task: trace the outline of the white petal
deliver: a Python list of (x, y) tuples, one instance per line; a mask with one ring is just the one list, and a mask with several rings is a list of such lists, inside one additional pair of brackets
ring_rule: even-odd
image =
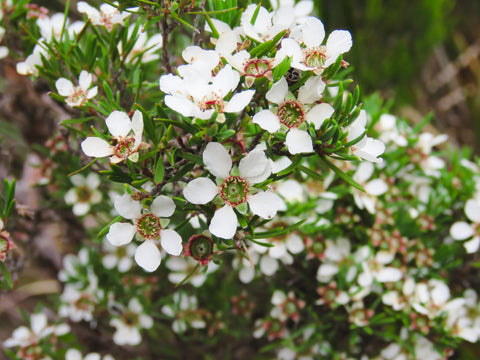
[(317, 18), (313, 17), (308, 17), (306, 21), (301, 25), (302, 29), (302, 38), (303, 42), (308, 48), (317, 47), (322, 43), (325, 36), (325, 32), (323, 23)]
[(389, 267), (387, 267), (381, 270), (380, 270), (376, 276), (376, 280), (380, 282), (390, 282), (399, 281), (402, 277), (402, 273), (400, 269)]
[(135, 226), (129, 223), (122, 223), (118, 222), (111, 225), (109, 231), (106, 236), (107, 240), (114, 246), (121, 246), (131, 242), (137, 230)]
[(329, 36), (327, 40), (326, 47), (326, 55), (327, 59), (325, 63), (325, 67), (326, 67), (335, 62), (339, 55), (349, 51), (352, 46), (352, 38), (350, 32), (345, 30), (334, 30)]
[(55, 84), (58, 92), (61, 96), (67, 96), (71, 95), (74, 91), (74, 87), (72, 82), (69, 80), (65, 78), (59, 78), (56, 82)]
[(276, 104), (280, 104), (284, 101), (286, 96), (288, 92), (288, 84), (284, 76), (279, 81), (273, 84), (271, 88), (266, 94), (266, 96), (267, 100), (271, 102)]
[(43, 313), (36, 313), (38, 314), (33, 314), (30, 316), (31, 328), (34, 333), (40, 335), (41, 332), (46, 328), (47, 324), (47, 318), (45, 314)]
[(228, 104), (224, 107), (224, 112), (230, 113), (234, 113), (242, 111), (250, 102), (255, 92), (255, 90), (247, 90), (236, 94), (229, 100)]
[(126, 137), (132, 128), (132, 125), (130, 119), (126, 113), (121, 111), (113, 111), (107, 118), (105, 121), (108, 128), (111, 134), (116, 138), (121, 137)]
[(219, 177), (224, 179), (228, 177), (232, 166), (232, 161), (230, 156), (225, 148), (220, 143), (214, 142), (210, 142), (206, 147), (203, 153), (203, 160), (206, 167), (214, 176)]
[(358, 182), (363, 183), (367, 181), (372, 175), (374, 171), (374, 166), (372, 163), (366, 162), (361, 162), (357, 169), (357, 170), (354, 175), (354, 179)]
[(296, 254), (297, 254), (303, 251), (305, 246), (303, 241), (301, 237), (295, 233), (291, 233), (287, 238), (286, 240), (286, 244), (287, 248), (291, 253)]
[(109, 143), (102, 139), (97, 137), (88, 137), (81, 143), (81, 147), (85, 155), (93, 157), (104, 157), (112, 155), (114, 151), (113, 150)]
[(245, 158), (241, 159), (239, 165), (239, 172), (241, 177), (247, 180), (250, 184), (254, 184), (262, 182), (266, 180), (270, 176), (271, 172), (271, 162), (266, 158), (265, 153), (261, 150), (254, 150), (248, 154)]
[(376, 196), (382, 195), (388, 191), (388, 186), (384, 180), (380, 179), (374, 179), (366, 184), (365, 186), (365, 190), (368, 194)]
[(288, 150), (292, 155), (300, 153), (308, 153), (313, 152), (313, 147), (312, 140), (310, 136), (306, 131), (297, 129), (292, 127), (287, 134), (286, 139), (286, 143)]
[(150, 240), (146, 240), (136, 249), (135, 256), (135, 260), (138, 265), (148, 272), (152, 272), (156, 270), (160, 264), (161, 260), (161, 254), (159, 250), (154, 241)]
[(236, 214), (231, 206), (225, 206), (215, 211), (209, 227), (209, 231), (214, 235), (221, 238), (227, 239), (231, 239), (235, 235), (237, 228), (238, 223)]
[(259, 125), (262, 129), (267, 130), (270, 134), (279, 130), (281, 125), (279, 120), (277, 116), (270, 111), (268, 110), (262, 110), (253, 116), (252, 120), (254, 124), (255, 123)]
[(464, 243), (464, 246), (466, 250), (469, 254), (477, 252), (477, 251), (479, 248), (480, 242), (480, 238), (479, 236), (475, 236), (474, 238)]
[(172, 216), (174, 212), (176, 207), (174, 201), (169, 197), (163, 195), (160, 195), (152, 202), (151, 206), (151, 210), (154, 215), (158, 217), (168, 217)]
[(131, 124), (131, 127), (135, 135), (135, 138), (142, 135), (144, 123), (143, 122), (143, 114), (138, 110), (137, 109), (134, 113)]
[(168, 254), (176, 256), (180, 255), (183, 249), (183, 245), (181, 236), (175, 231), (171, 229), (164, 229), (166, 230), (161, 230), (160, 235), (161, 246)]
[(206, 204), (211, 201), (217, 195), (218, 191), (218, 187), (213, 181), (208, 178), (201, 177), (193, 180), (189, 182), (183, 191), (183, 194), (186, 200), (194, 204)]
[(385, 145), (382, 141), (368, 137), (367, 138), (364, 146), (357, 150), (355, 153), (359, 158), (362, 158), (368, 161), (374, 162), (378, 163), (383, 161), (383, 159), (377, 157), (384, 153), (385, 149)]
[(82, 70), (79, 77), (79, 84), (82, 89), (87, 90), (88, 90), (91, 84), (92, 80), (92, 74), (89, 74), (87, 71), (83, 70)]
[(466, 202), (464, 210), (466, 215), (471, 221), (476, 223), (480, 223), (480, 205), (477, 201), (473, 199), (470, 199)]
[(470, 237), (474, 234), (474, 232), (472, 228), (468, 223), (464, 222), (455, 222), (450, 229), (450, 234), (454, 240), (462, 240), (466, 239)]
[(265, 219), (270, 219), (276, 215), (277, 211), (286, 210), (286, 206), (284, 202), (278, 195), (271, 192), (260, 192), (248, 198), (248, 203), (252, 212), (253, 213)]
[(270, 276), (274, 274), (277, 270), (279, 266), (277, 260), (271, 257), (267, 256), (263, 256), (260, 261), (260, 268), (263, 274)]
[(309, 123), (313, 123), (315, 127), (316, 130), (320, 129), (321, 126), (325, 120), (331, 117), (335, 110), (330, 104), (326, 103), (322, 103), (315, 106), (306, 114), (306, 121)]
[(304, 85), (300, 87), (298, 95), (298, 100), (305, 104), (311, 104), (321, 99), (322, 98), (322, 94), (326, 86), (325, 82), (323, 81), (321, 76), (313, 76), (308, 79)]
[(132, 199), (130, 194), (126, 193), (126, 194), (117, 197), (114, 201), (114, 206), (116, 211), (123, 217), (127, 219), (137, 219), (141, 217), (141, 212), (142, 206), (140, 202)]
[(69, 349), (65, 355), (65, 360), (82, 360), (82, 354), (76, 349)]

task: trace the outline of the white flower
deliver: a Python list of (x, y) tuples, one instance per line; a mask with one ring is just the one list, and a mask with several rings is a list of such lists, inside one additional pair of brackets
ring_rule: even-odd
[(138, 299), (134, 298), (129, 300), (128, 309), (125, 309), (120, 317), (113, 318), (110, 322), (110, 325), (116, 328), (116, 330), (113, 336), (113, 341), (118, 345), (137, 345), (141, 343), (141, 338), (140, 329), (145, 328), (147, 329), (153, 327), (153, 320), (150, 316), (143, 313), (143, 308)]
[(21, 75), (25, 75), (38, 76), (39, 72), (37, 66), (40, 67), (43, 65), (42, 60), (42, 56), (48, 59), (49, 55), (46, 49), (41, 45), (37, 44), (34, 48), (32, 53), (22, 62), (16, 63), (16, 71)]
[[(138, 161), (138, 150), (146, 146), (142, 143), (143, 125), (143, 117), (141, 112), (136, 110), (131, 121), (126, 113), (119, 111), (112, 112), (106, 119), (106, 124), (115, 141), (115, 145), (111, 145), (106, 141), (98, 137), (87, 137), (81, 144), (82, 150), (87, 156), (98, 157), (105, 157), (110, 156), (110, 163), (118, 163), (124, 160), (128, 159), (134, 162)], [(133, 130), (133, 136), (129, 135)]]
[[(80, 13), (86, 14), (91, 23), (94, 25), (106, 26), (107, 31), (111, 31), (116, 24), (123, 25), (126, 18), (130, 16), (132, 11), (136, 11), (138, 8), (129, 8), (124, 11), (120, 12), (116, 7), (105, 3), (100, 6), (100, 11), (83, 1), (79, 1), (77, 4), (77, 8)], [(118, 2), (114, 2), (115, 5), (118, 5)]]
[(232, 208), (248, 202), (251, 212), (265, 219), (271, 219), (277, 211), (286, 209), (284, 202), (279, 196), (271, 192), (258, 191), (255, 195), (250, 195), (250, 186), (264, 181), (271, 175), (271, 163), (266, 157), (263, 151), (255, 150), (239, 161), (239, 176), (232, 176), (230, 172), (232, 167), (232, 160), (226, 149), (220, 143), (210, 142), (203, 153), (203, 160), (206, 168), (222, 183), (218, 187), (213, 181), (205, 177), (197, 178), (188, 183), (183, 192), (185, 199), (194, 204), (206, 204), (213, 200), (217, 194), (224, 200), (225, 205), (221, 208), (216, 210), (209, 227), (210, 232), (220, 238), (230, 239), (235, 235), (238, 225), (237, 216)]
[[(161, 48), (163, 43), (163, 39), (162, 34), (156, 34), (148, 38), (146, 31), (137, 31), (135, 43), (128, 54), (123, 54), (122, 43), (118, 44), (119, 54), (126, 55), (125, 60), (127, 62), (133, 62), (139, 59), (143, 63), (154, 61), (159, 59), (160, 55), (155, 52)], [(133, 24), (129, 26), (128, 33), (128, 38), (133, 42), (132, 36), (135, 25)]]
[(90, 173), (86, 178), (79, 174), (75, 174), (69, 178), (75, 187), (67, 191), (65, 195), (65, 202), (70, 205), (73, 205), (73, 213), (77, 216), (82, 216), (88, 213), (92, 204), (98, 204), (101, 200), (101, 194), (98, 190), (98, 186), (100, 185), (100, 177), (95, 173)]
[(172, 199), (162, 195), (155, 198), (150, 207), (150, 212), (144, 212), (142, 215), (142, 205), (137, 201), (133, 200), (129, 194), (125, 195), (117, 198), (114, 203), (116, 211), (124, 218), (132, 220), (133, 224), (125, 222), (119, 222), (112, 224), (106, 237), (113, 246), (120, 246), (130, 243), (137, 232), (145, 241), (135, 250), (135, 260), (139, 266), (149, 272), (156, 270), (160, 264), (161, 260), (161, 253), (157, 246), (157, 239), (160, 239), (161, 246), (169, 255), (179, 256), (183, 249), (182, 240), (179, 234), (175, 231), (171, 229), (163, 229), (160, 218), (170, 217), (175, 212), (175, 205)]
[(93, 313), (98, 303), (98, 299), (91, 287), (81, 291), (71, 284), (66, 284), (63, 292), (61, 298), (62, 303), (58, 310), (58, 314), (62, 317), (67, 317), (74, 322), (86, 321), (89, 322), (93, 320)]
[(163, 306), (161, 310), (164, 315), (175, 319), (172, 323), (172, 330), (176, 333), (182, 333), (186, 331), (188, 327), (199, 329), (205, 328), (206, 324), (203, 318), (202, 312), (197, 311), (198, 305), (197, 299), (194, 295), (190, 296), (181, 291), (176, 291), (173, 296), (173, 304)]
[(160, 81), (160, 89), (167, 94), (164, 99), (167, 106), (185, 116), (190, 117), (194, 117), (206, 120), (211, 118), (217, 110), (219, 114), (218, 121), (222, 123), (225, 119), (224, 113), (237, 113), (243, 110), (249, 103), (255, 92), (254, 90), (247, 90), (236, 93), (228, 100), (224, 100), (237, 86), (240, 80), (240, 74), (236, 71), (228, 64), (224, 67), (214, 76), (210, 75), (214, 65), (218, 65), (218, 54), (214, 53), (210, 58), (213, 61), (197, 61), (191, 64), (185, 65), (178, 68), (179, 76), (169, 74), (161, 76)]
[(69, 18), (66, 19), (64, 13), (56, 13), (50, 17), (46, 16), (38, 18), (36, 22), (39, 28), (42, 38), (39, 42), (43, 40), (50, 42), (55, 39), (60, 41), (63, 33), (66, 32), (68, 33), (70, 38), (79, 33), (83, 28), (85, 24), (82, 22), (78, 21), (70, 25), (69, 24)]
[(464, 211), (467, 217), (472, 223), (470, 224), (464, 221), (456, 222), (451, 226), (450, 230), (450, 234), (454, 240), (465, 240), (471, 238), (472, 239), (464, 243), (467, 253), (473, 253), (477, 251), (480, 245), (480, 204), (474, 199), (469, 199), (465, 204)]
[[(248, 36), (260, 42), (271, 40), (282, 31), (289, 29), (289, 27), (295, 24), (295, 15), (291, 8), (280, 8), (274, 13), (269, 13), (262, 5), (258, 12), (257, 12), (257, 4), (250, 4), (241, 16), (240, 22), (246, 36)], [(253, 25), (252, 23), (252, 19), (256, 11), (257, 15)]]
[(28, 346), (37, 344), (42, 339), (53, 334), (59, 336), (68, 333), (70, 330), (69, 326), (65, 324), (55, 325), (47, 325), (47, 317), (44, 313), (30, 314), (30, 329), (25, 326), (21, 326), (13, 331), (12, 336), (2, 344), (6, 347), (14, 347), (18, 346), (23, 348)]
[(289, 38), (282, 39), (281, 48), (277, 53), (277, 57), (280, 61), (287, 56), (292, 56), (292, 61), (291, 66), (303, 71), (312, 71), (319, 76), (324, 69), (334, 63), (340, 55), (350, 50), (352, 44), (352, 40), (350, 32), (343, 30), (335, 30), (329, 36), (325, 46), (321, 45), (325, 36), (325, 32), (323, 24), (318, 18), (312, 17), (308, 17), (299, 25), (294, 27)]
[(400, 134), (398, 127), (396, 123), (396, 117), (390, 114), (382, 114), (378, 122), (374, 128), (380, 133), (379, 140), (385, 143), (392, 142), (398, 146), (404, 147), (408, 145), (407, 139), (404, 135)]
[[(382, 141), (368, 137), (365, 133), (362, 139), (352, 146), (350, 148), (353, 154), (362, 159), (372, 162), (380, 163), (384, 160), (378, 157), (385, 152), (385, 145)], [(361, 110), (359, 116), (344, 130), (348, 131), (347, 142), (351, 142), (364, 134), (367, 121), (367, 116), (365, 110)]]
[(102, 263), (106, 269), (112, 269), (116, 267), (118, 271), (124, 273), (130, 270), (133, 264), (133, 260), (137, 247), (135, 244), (131, 243), (127, 244), (125, 247), (121, 247), (113, 246), (107, 239), (103, 243), (103, 247), (107, 252), (102, 258)]
[(84, 70), (80, 73), (79, 80), (79, 86), (74, 86), (72, 82), (65, 78), (59, 78), (56, 82), (56, 86), (58, 93), (62, 96), (66, 97), (65, 101), (69, 106), (74, 107), (78, 107), (83, 105), (88, 100), (96, 96), (97, 92), (97, 86), (90, 88), (92, 81), (92, 74), (90, 74)]
[(334, 110), (332, 106), (326, 103), (318, 104), (306, 111), (304, 104), (309, 104), (314, 102), (321, 98), (325, 85), (320, 77), (314, 77), (309, 79), (304, 86), (299, 89), (299, 96), (297, 101), (288, 90), (288, 84), (284, 76), (266, 93), (266, 98), (270, 102), (279, 106), (270, 110), (262, 110), (253, 116), (252, 121), (268, 132), (273, 133), (279, 130), (282, 125), (287, 128), (286, 145), (290, 154), (306, 153), (313, 152), (313, 145), (311, 137), (307, 131), (299, 128), (305, 122), (314, 124), (315, 129), (319, 129), (323, 122), (333, 114)]

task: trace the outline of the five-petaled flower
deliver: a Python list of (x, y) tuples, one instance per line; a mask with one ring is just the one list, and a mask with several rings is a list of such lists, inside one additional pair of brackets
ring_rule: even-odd
[(285, 202), (276, 194), (269, 191), (259, 191), (251, 195), (251, 185), (260, 183), (266, 180), (271, 174), (271, 163), (262, 150), (254, 150), (240, 160), (238, 168), (239, 176), (231, 174), (232, 166), (232, 160), (228, 152), (220, 143), (210, 142), (203, 153), (203, 159), (205, 166), (212, 175), (216, 176), (220, 185), (215, 184), (212, 180), (206, 177), (199, 177), (188, 183), (183, 192), (184, 197), (193, 204), (206, 204), (213, 200), (217, 194), (224, 200), (224, 206), (216, 210), (209, 226), (209, 231), (215, 236), (226, 239), (233, 238), (237, 230), (238, 222), (234, 207), (247, 203), (252, 213), (266, 219), (271, 219), (280, 210), (286, 210)]
[(96, 96), (97, 92), (97, 86), (90, 88), (92, 81), (92, 74), (88, 73), (88, 72), (84, 70), (80, 73), (79, 80), (79, 85), (75, 86), (71, 81), (63, 77), (58, 79), (55, 84), (57, 89), (58, 93), (66, 98), (65, 100), (67, 104), (72, 107), (78, 107), (83, 105), (88, 100)]
[(142, 204), (132, 198), (128, 193), (115, 199), (114, 204), (115, 208), (120, 215), (126, 219), (132, 220), (133, 224), (128, 222), (119, 222), (112, 224), (106, 237), (109, 242), (115, 246), (119, 246), (129, 244), (137, 233), (145, 241), (135, 250), (135, 260), (137, 264), (147, 271), (151, 272), (157, 269), (161, 262), (161, 253), (157, 246), (158, 238), (162, 248), (170, 255), (179, 256), (183, 249), (182, 239), (176, 231), (162, 227), (161, 218), (166, 218), (172, 216), (175, 210), (175, 205), (172, 199), (163, 195), (156, 197), (153, 201), (150, 207), (150, 211), (143, 209)]
[[(110, 132), (113, 136), (113, 142), (112, 144), (98, 137), (87, 137), (81, 144), (82, 150), (87, 156), (98, 157), (105, 157), (110, 156), (110, 162), (115, 164), (127, 159), (133, 162), (137, 162), (139, 156), (138, 151), (149, 146), (142, 142), (143, 126), (143, 117), (141, 112), (136, 110), (131, 121), (126, 113), (119, 111), (112, 112), (106, 119), (106, 124)], [(133, 136), (128, 134), (133, 130)]]

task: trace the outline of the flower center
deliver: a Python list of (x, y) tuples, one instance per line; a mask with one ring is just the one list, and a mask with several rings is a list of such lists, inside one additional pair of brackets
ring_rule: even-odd
[(157, 238), (160, 234), (161, 228), (159, 218), (152, 214), (145, 214), (139, 218), (136, 223), (137, 230), (142, 237), (146, 239), (153, 239)]
[(236, 206), (246, 201), (246, 198), (249, 191), (249, 186), (246, 180), (236, 176), (232, 176), (224, 180), (220, 187), (220, 195), (227, 204), (231, 206)]
[(266, 73), (272, 69), (272, 66), (270, 61), (266, 59), (252, 59), (248, 61), (244, 67), (244, 71), (246, 75), (247, 76), (251, 76), (257, 78), (264, 76), (265, 76)]
[(134, 152), (134, 147), (135, 139), (132, 137), (126, 137), (128, 138), (120, 139), (117, 144), (114, 148), (114, 153), (117, 157), (126, 159), (129, 156)]
[(219, 112), (219, 113), (223, 112), (224, 104), (222, 97), (215, 93), (211, 93), (210, 95), (204, 97), (200, 103), (199, 106), (202, 111), (209, 110), (214, 110)]
[(84, 202), (88, 202), (91, 198), (92, 194), (90, 188), (86, 186), (81, 186), (76, 189), (78, 200), (78, 201), (84, 203)]
[(326, 57), (325, 53), (326, 49), (324, 46), (319, 46), (321, 47), (317, 47), (306, 49), (304, 51), (304, 62), (306, 66), (314, 68), (320, 68), (324, 65)]
[(139, 322), (139, 318), (138, 314), (131, 312), (127, 312), (123, 314), (123, 318), (126, 325), (129, 326), (136, 326)]
[(289, 315), (291, 315), (297, 312), (297, 306), (294, 302), (290, 301), (288, 301), (285, 305), (285, 312)]
[(302, 105), (300, 102), (292, 100), (288, 100), (282, 104), (278, 109), (277, 115), (281, 123), (285, 125), (289, 128), (299, 127), (304, 120), (304, 113)]

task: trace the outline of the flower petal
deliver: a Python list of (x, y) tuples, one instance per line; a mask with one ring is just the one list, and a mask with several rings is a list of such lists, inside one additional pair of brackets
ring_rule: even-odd
[(160, 195), (154, 199), (151, 205), (151, 210), (154, 215), (158, 217), (168, 217), (172, 216), (174, 212), (176, 207), (174, 201), (169, 197), (162, 195)]
[(471, 254), (472, 253), (476, 253), (479, 248), (480, 242), (480, 238), (479, 236), (475, 236), (474, 238), (464, 243), (464, 247), (465, 247), (467, 253)]
[(252, 212), (253, 213), (265, 219), (270, 219), (276, 215), (277, 211), (286, 210), (286, 206), (284, 202), (278, 195), (271, 192), (263, 192), (263, 191), (249, 197), (248, 203)]
[(133, 220), (137, 219), (141, 217), (141, 212), (142, 206), (140, 202), (132, 199), (130, 194), (126, 193), (126, 194), (117, 197), (114, 201), (114, 206), (116, 211), (123, 217), (127, 219), (131, 219)]
[(183, 192), (185, 199), (191, 203), (196, 204), (206, 204), (211, 201), (217, 195), (218, 191), (218, 187), (213, 181), (208, 178), (201, 177), (193, 180), (188, 183)]
[(450, 234), (454, 240), (463, 240), (468, 238), (472, 236), (474, 233), (472, 226), (465, 222), (455, 222), (450, 229)]
[(84, 70), (82, 70), (79, 77), (79, 83), (80, 87), (84, 90), (88, 90), (91, 84), (92, 80), (92, 74), (91, 74)]
[(209, 227), (209, 231), (214, 235), (221, 238), (227, 239), (231, 239), (235, 235), (237, 228), (238, 223), (236, 214), (231, 206), (225, 206), (215, 211)]
[(56, 81), (55, 85), (59, 94), (62, 96), (69, 96), (74, 92), (74, 88), (73, 83), (69, 80), (65, 78), (60, 78)]
[(138, 265), (148, 272), (152, 272), (157, 269), (161, 262), (161, 254), (157, 246), (153, 240), (146, 240), (136, 249), (135, 256), (135, 260)]
[(317, 18), (313, 17), (308, 17), (305, 22), (301, 25), (302, 31), (302, 40), (305, 45), (309, 48), (316, 47), (322, 43), (325, 36), (325, 32), (323, 23)]
[(236, 94), (230, 99), (224, 109), (224, 112), (231, 113), (236, 113), (242, 111), (250, 102), (255, 92), (255, 90), (247, 90)]
[(121, 246), (131, 242), (137, 230), (135, 226), (129, 223), (122, 223), (118, 222), (111, 225), (109, 231), (106, 236), (107, 240), (114, 246)]
[(176, 256), (180, 255), (183, 249), (183, 245), (181, 236), (175, 231), (171, 229), (164, 229), (166, 230), (161, 230), (160, 235), (161, 246), (168, 254)]
[(326, 86), (325, 82), (323, 81), (321, 76), (313, 76), (308, 79), (304, 85), (300, 87), (298, 95), (298, 100), (305, 104), (311, 104), (321, 99), (322, 98), (322, 94)]
[(297, 129), (293, 127), (287, 134), (286, 139), (286, 143), (288, 150), (292, 155), (300, 153), (308, 153), (313, 152), (313, 147), (312, 140), (310, 136), (306, 131)]
[(108, 128), (110, 132), (115, 138), (122, 137), (126, 137), (132, 128), (131, 120), (125, 112), (119, 111), (113, 111), (107, 118), (105, 121)]
[(81, 147), (85, 155), (93, 157), (104, 157), (112, 155), (114, 153), (113, 149), (108, 142), (98, 137), (88, 137), (81, 143)]
[(324, 66), (326, 67), (334, 63), (337, 59), (339, 55), (349, 51), (352, 46), (352, 38), (350, 32), (345, 30), (334, 30), (329, 36), (327, 40), (326, 47), (326, 55), (325, 53), (327, 59)]
[(330, 104), (326, 103), (322, 103), (315, 106), (306, 114), (306, 121), (309, 123), (313, 123), (315, 127), (316, 130), (320, 129), (321, 126), (325, 120), (331, 117), (335, 110), (334, 109)]
[(480, 205), (477, 201), (473, 199), (470, 199), (466, 202), (464, 210), (466, 215), (468, 219), (475, 223), (480, 223)]
[(273, 84), (270, 90), (266, 93), (266, 97), (268, 101), (276, 104), (280, 104), (284, 101), (286, 96), (288, 92), (288, 84), (284, 76), (279, 81)]
[(203, 153), (203, 160), (206, 167), (209, 171), (213, 175), (224, 179), (228, 177), (230, 170), (232, 166), (232, 161), (230, 156), (225, 148), (220, 143), (214, 142), (210, 142), (206, 147)]
[(279, 120), (278, 117), (269, 110), (262, 110), (253, 116), (252, 120), (254, 124), (255, 123), (259, 125), (262, 129), (267, 130), (270, 134), (279, 130), (281, 125)]
[(252, 184), (259, 183), (264, 181), (270, 176), (271, 172), (271, 162), (266, 158), (265, 153), (261, 150), (253, 150), (244, 158), (240, 160), (239, 167), (239, 172), (241, 177), (245, 179)]

